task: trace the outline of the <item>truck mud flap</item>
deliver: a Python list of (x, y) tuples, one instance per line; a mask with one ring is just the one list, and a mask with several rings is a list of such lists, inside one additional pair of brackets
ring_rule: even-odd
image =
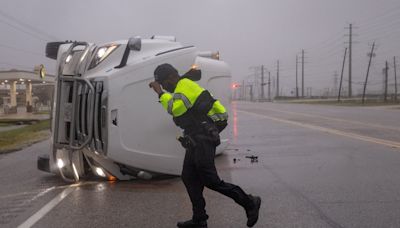
[(47, 154), (42, 155), (38, 156), (37, 161), (37, 168), (42, 171), (51, 173), (50, 168), (50, 162), (49, 155)]

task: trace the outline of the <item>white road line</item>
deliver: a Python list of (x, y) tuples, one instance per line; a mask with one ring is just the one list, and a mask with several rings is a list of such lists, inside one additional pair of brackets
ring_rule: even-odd
[(91, 185), (99, 183), (97, 182), (91, 181), (93, 182), (87, 182), (71, 185), (67, 185), (55, 186), (43, 189), (40, 189), (29, 192), (23, 192), (5, 195), (2, 195), (1, 194), (0, 199), (11, 198), (23, 195), (29, 195), (38, 194), (29, 201), (32, 201), (36, 199), (46, 194), (51, 191), (58, 189), (64, 189), (73, 186), (77, 187), (78, 186)]
[(294, 125), (320, 131), (329, 133), (346, 137), (356, 139), (367, 142), (383, 145), (388, 146), (394, 148), (400, 149), (400, 143), (388, 140), (380, 139), (362, 135), (357, 134), (338, 130), (330, 128), (323, 127), (315, 125), (298, 122), (269, 116), (264, 114), (260, 114), (242, 110), (238, 110), (238, 112), (240, 112), (263, 118), (269, 119), (275, 121)]
[(31, 227), (43, 217), (56, 206), (71, 193), (75, 190), (75, 185), (71, 185), (71, 186), (65, 189), (48, 203), (38, 211), (30, 217), (24, 222), (20, 225), (19, 224), (18, 228), (27, 228)]
[(385, 126), (385, 125), (371, 123), (367, 123), (359, 121), (353, 120), (349, 120), (337, 118), (329, 117), (318, 115), (306, 113), (297, 112), (293, 112), (289, 111), (276, 109), (270, 108), (261, 107), (257, 107), (258, 109), (262, 109), (264, 110), (278, 112), (290, 114), (303, 116), (308, 117), (312, 117), (329, 120), (341, 122), (354, 124), (361, 125), (378, 128), (385, 129), (389, 130), (400, 131), (400, 127)]

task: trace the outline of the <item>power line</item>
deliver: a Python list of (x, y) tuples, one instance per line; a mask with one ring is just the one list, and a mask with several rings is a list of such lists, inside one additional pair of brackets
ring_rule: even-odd
[(39, 56), (44, 57), (44, 55), (37, 52), (33, 52), (31, 51), (25, 50), (10, 46), (2, 44), (0, 44), (0, 47), (9, 49), (17, 51), (26, 53), (27, 54), (35, 55)]
[(0, 10), (0, 15), (7, 19), (16, 23), (20, 26), (28, 29), (32, 31), (38, 33), (36, 34), (44, 35), (51, 40), (57, 40), (59, 39), (50, 34), (46, 33), (46, 32), (31, 25), (21, 21), (18, 19)]
[(23, 65), (16, 64), (5, 62), (0, 62), (1, 65), (5, 65), (17, 67), (26, 69), (31, 70), (34, 68), (32, 67), (31, 67)]
[(392, 7), (388, 10), (380, 13), (374, 16), (369, 15), (368, 19), (363, 20), (359, 21), (358, 20), (358, 24), (362, 24), (366, 23), (371, 24), (377, 21), (377, 19), (380, 20), (381, 18), (385, 18), (392, 14), (393, 12), (395, 15), (399, 15), (398, 14), (397, 10), (398, 12), (400, 9), (400, 5), (396, 6), (398, 7)]
[(333, 47), (326, 50), (328, 51), (324, 52), (323, 51), (322, 53), (320, 48), (319, 52), (320, 53), (313, 56), (318, 57), (318, 59), (320, 59), (327, 56), (330, 56), (337, 53), (339, 49), (341, 52), (341, 48), (340, 50), (339, 48), (343, 47), (343, 43), (338, 43), (334, 46), (331, 46)]
[(378, 25), (372, 26), (373, 25), (369, 25), (365, 27), (359, 29), (360, 34), (361, 33), (368, 32), (374, 32), (378, 30), (378, 31), (383, 29), (392, 28), (394, 26), (398, 25), (399, 21), (400, 22), (399, 18), (394, 18), (393, 20), (389, 20), (385, 21)]
[(340, 54), (341, 54), (343, 50), (342, 47), (338, 47), (337, 49), (329, 53), (323, 54), (324, 55), (320, 57), (317, 55), (316, 54), (315, 59), (319, 62), (325, 62), (329, 60), (330, 62), (333, 58), (334, 59), (336, 60)]
[[(339, 55), (342, 51), (343, 41), (343, 35), (332, 35), (332, 36), (307, 49), (312, 49), (308, 53), (314, 63), (307, 63), (308, 70), (307, 76), (313, 78), (313, 84), (317, 80), (321, 81), (331, 77), (332, 69), (338, 70), (340, 61)], [(371, 36), (371, 43), (378, 38), (382, 39), (382, 43), (391, 37), (400, 37), (399, 27), (398, 25), (400, 21), (397, 16), (395, 19), (395, 14), (400, 11), (400, 7), (394, 9), (390, 9), (390, 15), (384, 15), (376, 20), (375, 19), (373, 24), (356, 32), (361, 32), (361, 43), (366, 43)], [(363, 48), (358, 48), (355, 50), (351, 50), (351, 46), (355, 43), (353, 31), (355, 27), (351, 24), (348, 29), (351, 30), (348, 32), (349, 38), (348, 43), (350, 55), (357, 61), (359, 59), (363, 59), (361, 53), (363, 52)], [(295, 76), (295, 64), (290, 61), (288, 62), (291, 63), (279, 68), (280, 72), (279, 75), (283, 77), (285, 83), (289, 83), (286, 76)], [(390, 47), (387, 47), (374, 52), (378, 54), (375, 62), (379, 62), (384, 59), (386, 54), (395, 55), (396, 50), (400, 50), (400, 44), (399, 48), (393, 49), (398, 46), (395, 44)], [(351, 89), (352, 85), (364, 85), (364, 82), (352, 81), (351, 74), (352, 74), (351, 69), (352, 68), (351, 57), (349, 57), (349, 80), (345, 79), (347, 85), (348, 82), (349, 96), (351, 96)], [(372, 79), (378, 75), (382, 75), (381, 71), (378, 74), (374, 62), (371, 67), (371, 71)], [(377, 82), (373, 80), (369, 80), (366, 85), (372, 86), (382, 84), (382, 82)], [(358, 70), (354, 74), (354, 79), (359, 79), (359, 73)], [(383, 20), (391, 20), (387, 23), (383, 22)], [(357, 62), (357, 66), (362, 66), (361, 65)], [(310, 54), (310, 52), (314, 52), (316, 54)]]
[(331, 37), (328, 39), (318, 43), (318, 44), (312, 47), (307, 48), (307, 50), (311, 50), (316, 49), (320, 50), (321, 48), (328, 47), (335, 44), (340, 40), (344, 38), (343, 37), (340, 33), (340, 36), (336, 35)]
[(400, 29), (399, 31), (400, 22), (399, 25), (392, 25), (389, 27), (385, 28), (385, 30), (378, 31), (374, 33), (362, 35), (361, 38), (363, 38), (363, 40), (369, 40), (373, 39), (382, 38), (387, 39), (389, 34), (391, 36), (396, 35), (400, 35)]
[(44, 39), (28, 31), (22, 29), (3, 20), (0, 20), (1, 23), (5, 24), (14, 29), (21, 32), (26, 34), (37, 39), (41, 41), (48, 42), (49, 40)]

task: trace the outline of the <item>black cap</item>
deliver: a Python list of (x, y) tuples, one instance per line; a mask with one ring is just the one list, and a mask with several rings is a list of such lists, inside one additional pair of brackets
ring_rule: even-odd
[(178, 75), (178, 71), (171, 65), (167, 63), (163, 64), (162, 64), (157, 67), (154, 72), (155, 81), (160, 82), (161, 82), (167, 79), (168, 77), (168, 76), (176, 74), (177, 75)]

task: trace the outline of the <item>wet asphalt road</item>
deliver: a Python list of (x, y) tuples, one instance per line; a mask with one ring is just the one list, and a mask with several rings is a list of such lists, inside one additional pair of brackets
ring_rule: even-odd
[[(254, 227), (302, 227), (306, 228), (321, 227), (339, 228), (344, 227), (400, 227), (400, 109), (380, 107), (340, 107), (292, 104), (250, 103), (239, 102), (234, 104), (233, 124), (232, 129), (233, 138), (230, 147), (223, 155), (216, 158), (217, 165), (220, 175), (224, 180), (238, 184), (250, 193), (260, 195), (263, 200), (259, 223)], [(179, 178), (150, 181), (110, 182), (91, 180), (71, 187), (59, 178), (36, 170), (36, 156), (48, 150), (49, 142), (45, 141), (18, 152), (0, 156), (0, 227), (17, 227), (63, 192), (70, 191), (68, 195), (38, 221), (33, 227), (175, 227), (176, 221), (190, 217), (191, 207), (183, 185)], [(226, 197), (205, 189), (210, 228), (245, 227), (246, 218), (243, 209)], [(245, 156), (258, 155), (258, 162), (252, 163)]]

